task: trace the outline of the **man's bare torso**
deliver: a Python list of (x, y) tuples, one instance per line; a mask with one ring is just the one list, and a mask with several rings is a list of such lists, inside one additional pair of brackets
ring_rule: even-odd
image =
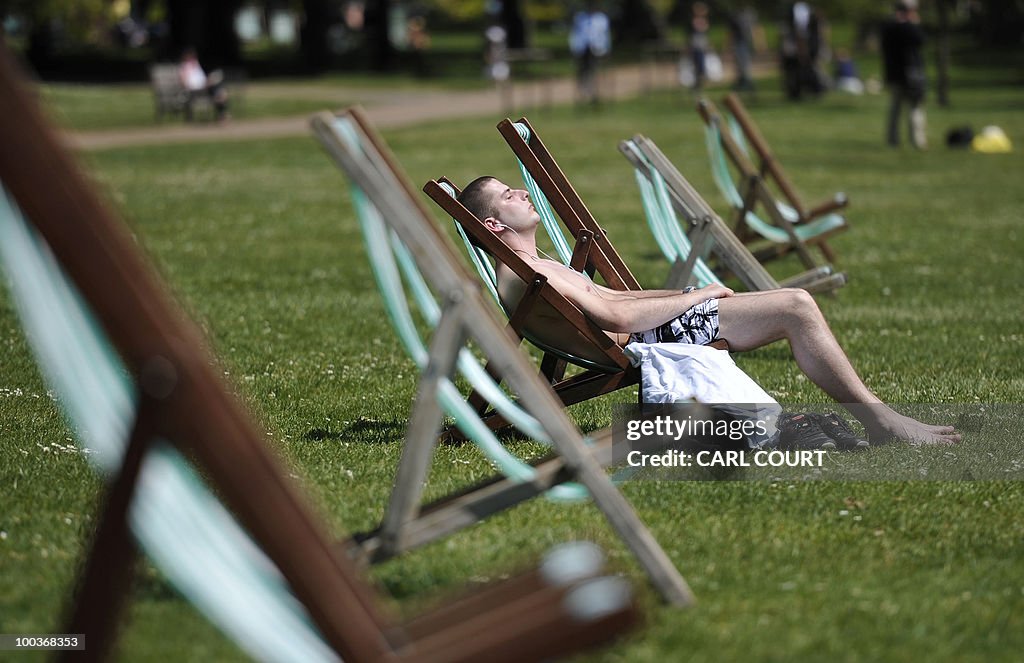
[[(522, 331), (526, 337), (549, 347), (601, 364), (608, 364), (607, 356), (588, 339), (560, 313), (544, 300), (538, 297), (527, 317)], [(589, 292), (597, 292), (590, 278), (554, 260), (535, 259), (527, 261), (530, 266), (548, 279), (548, 283), (561, 293), (568, 289), (559, 286), (571, 285)], [(499, 263), (497, 270), (498, 292), (503, 305), (511, 316), (526, 292), (527, 286), (511, 269)], [(628, 334), (603, 331), (595, 324), (591, 323), (595, 332), (601, 332), (620, 347), (628, 343)]]

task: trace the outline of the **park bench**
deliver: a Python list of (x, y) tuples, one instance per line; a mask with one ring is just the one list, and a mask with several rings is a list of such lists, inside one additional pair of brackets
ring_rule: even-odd
[(201, 96), (192, 97), (182, 83), (179, 76), (178, 67), (175, 63), (156, 63), (149, 66), (149, 73), (151, 86), (154, 98), (156, 121), (162, 121), (165, 115), (174, 115), (182, 112), (187, 120), (191, 118), (197, 106), (204, 105), (212, 110), (212, 106), (208, 98)]
[[(154, 97), (155, 114), (157, 121), (162, 121), (165, 115), (173, 115), (181, 113), (187, 121), (196, 116), (196, 112), (200, 110), (212, 119), (214, 115), (213, 105), (207, 94), (190, 95), (181, 82), (177, 63), (163, 62), (150, 65), (149, 70), (150, 82)], [(247, 77), (242, 68), (218, 70), (224, 78), (233, 112), (237, 113), (244, 100), (244, 87)], [(212, 71), (211, 76), (217, 73)]]

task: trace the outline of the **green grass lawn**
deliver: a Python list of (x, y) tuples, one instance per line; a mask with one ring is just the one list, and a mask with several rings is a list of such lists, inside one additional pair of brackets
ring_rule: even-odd
[[(556, 542), (588, 537), (609, 548), (612, 568), (635, 580), (648, 615), (643, 628), (610, 649), (583, 658), (598, 661), (969, 661), (1018, 660), (1024, 645), (1024, 487), (1016, 481), (764, 481), (712, 483), (635, 481), (622, 488), (699, 596), (697, 607), (684, 611), (662, 607), (627, 552), (592, 506), (534, 501), (371, 571), (400, 613), (412, 612), (465, 582), (494, 578), (537, 557)], [(280, 140), (120, 149), (84, 155), (85, 162), (194, 317), (201, 322), (228, 376), (337, 537), (376, 526), (388, 497), (417, 376), (392, 335), (365, 260), (344, 179), (310, 137)], [(986, 72), (984, 84), (956, 85), (972, 72), (958, 72), (950, 109), (929, 108), (931, 151), (883, 148), (884, 98), (831, 96), (817, 102), (789, 105), (767, 86), (749, 108), (806, 199), (817, 200), (841, 189), (850, 195), (849, 231), (832, 242), (851, 283), (820, 305), (860, 373), (881, 398), (898, 404), (1024, 403), (1024, 272), (1020, 182), (1024, 164), (1024, 93), (998, 72)], [(55, 633), (89, 534), (100, 488), (37, 372), (5, 290), (0, 308), (0, 633)], [(531, 120), (643, 284), (657, 286), (668, 271), (644, 224), (632, 174), (616, 142), (638, 131), (650, 135), (715, 207), (722, 203), (711, 182), (693, 99), (676, 91), (583, 113), (559, 108), (531, 114)], [(144, 563), (120, 643), (121, 660), (233, 660), (243, 655)], [(515, 182), (514, 159), (493, 127), (497, 117), (387, 132), (385, 136), (415, 183), (444, 174), (461, 184), (484, 171)], [(783, 403), (820, 403), (824, 397), (798, 372), (785, 345), (777, 344), (736, 357), (740, 365)], [(440, 449), (426, 490), (431, 497), (487, 476), (490, 466), (473, 447)], [(1001, 125), (1017, 146), (1012, 154), (986, 155), (944, 149), (944, 130), (959, 125)], [(635, 399), (629, 390), (571, 410), (586, 430), (609, 424), (611, 404)], [(904, 446), (865, 451), (875, 461), (918, 453)], [(798, 270), (795, 261), (771, 267), (779, 275)], [(514, 442), (524, 454), (537, 451), (531, 442)]]

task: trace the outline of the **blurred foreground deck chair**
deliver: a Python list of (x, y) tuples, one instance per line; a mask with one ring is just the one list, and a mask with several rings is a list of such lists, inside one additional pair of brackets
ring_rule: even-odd
[[(744, 242), (755, 243), (754, 254), (764, 262), (794, 251), (808, 270), (818, 266), (809, 249), (818, 246), (828, 264), (835, 263), (835, 254), (827, 242), (828, 238), (848, 228), (845, 218), (837, 212), (848, 204), (845, 194), (839, 193), (829, 200), (810, 209), (803, 204), (790, 180), (736, 95), (731, 93), (724, 100), (731, 115), (726, 119), (710, 100), (702, 98), (697, 107), (706, 127), (705, 137), (714, 180), (729, 204), (736, 210), (734, 230)], [(767, 221), (757, 215), (758, 203), (768, 215)], [(738, 182), (733, 178), (730, 162), (738, 174)], [(747, 144), (752, 147), (756, 155), (748, 154)]]
[[(721, 264), (737, 276), (748, 290), (768, 290), (784, 287), (801, 287), (813, 293), (830, 292), (845, 284), (845, 274), (834, 274), (829, 266), (817, 267), (778, 282), (763, 266), (661, 151), (653, 141), (638, 133), (632, 138), (620, 142), (619, 149), (633, 166), (646, 218), (659, 247), (671, 266), (665, 287), (674, 289), (690, 285), (699, 287), (722, 282), (701, 256), (713, 253)], [(680, 225), (680, 215), (690, 230), (689, 237)]]
[[(101, 660), (111, 656), (121, 605), (127, 600), (137, 553), (143, 551), (190, 601), (253, 658), (270, 661), (415, 661), (546, 660), (607, 639), (636, 619), (622, 579), (594, 577), (593, 547), (562, 550), (541, 569), (489, 587), (402, 624), (384, 613), (374, 589), (360, 577), (345, 548), (327, 539), (325, 525), (315, 519), (237, 400), (225, 388), (198, 327), (186, 319), (138, 249), (133, 237), (95, 193), (46, 123), (33, 97), (19, 81), (11, 56), (0, 48), (0, 183), (0, 255), (31, 345), (90, 460), (110, 483), (63, 632), (85, 635), (84, 651), (64, 651), (64, 658)], [(431, 410), (433, 383), (424, 380), (420, 412)]]
[[(458, 258), (454, 248), (435, 225), (420, 197), (414, 192), (390, 151), (358, 110), (351, 109), (339, 115), (324, 112), (312, 120), (315, 135), (351, 181), (354, 202), (375, 277), (393, 326), (423, 376), (387, 512), (380, 528), (359, 538), (371, 561), (382, 560), (472, 524), (489, 515), (547, 491), (559, 497), (589, 496), (630, 550), (667, 603), (687, 605), (693, 596), (675, 567), (601, 466), (610, 462), (610, 429), (584, 438), (566, 414), (550, 387), (541, 380), (484, 298), (480, 285)], [(460, 428), (499, 469), (500, 474), (488, 481), (423, 506), (420, 502), (440, 428), (441, 409), (453, 417)], [(525, 464), (507, 450), (463, 399), (452, 379), (460, 372), (510, 422), (533, 439), (549, 444), (554, 454), (533, 464)], [(433, 330), (428, 342), (421, 337), (408, 301), (414, 301), (422, 323)], [(466, 344), (470, 342), (488, 360), (488, 372), (483, 369)], [(494, 380), (503, 380), (519, 400), (512, 402)], [(438, 392), (437, 399), (425, 399), (424, 389)], [(561, 483), (577, 480), (582, 487)]]

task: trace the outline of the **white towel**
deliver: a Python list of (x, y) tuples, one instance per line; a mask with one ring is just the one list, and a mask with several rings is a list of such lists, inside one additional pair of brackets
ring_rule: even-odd
[(752, 379), (735, 364), (728, 352), (706, 346), (677, 343), (644, 344), (633, 342), (623, 349), (632, 364), (640, 368), (643, 399), (645, 403), (669, 403), (693, 401), (714, 406), (734, 417), (765, 421), (767, 435), (755, 433), (746, 439), (750, 448), (760, 448), (772, 442), (777, 435), (776, 421), (782, 410), (781, 406)]

